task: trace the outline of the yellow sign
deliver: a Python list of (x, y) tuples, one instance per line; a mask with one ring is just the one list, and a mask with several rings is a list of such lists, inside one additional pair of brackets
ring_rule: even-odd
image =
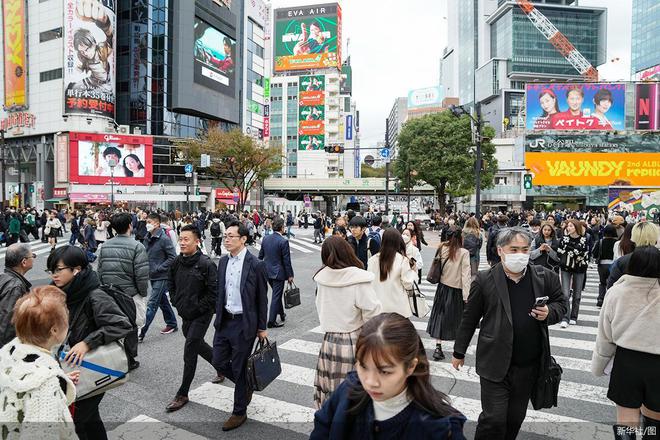
[(606, 186), (612, 185), (652, 186), (660, 184), (660, 153), (549, 153), (529, 152), (525, 154), (526, 167), (534, 174), (534, 185)]
[(25, 4), (24, 0), (3, 0), (4, 50), (4, 83), (5, 95), (4, 104), (6, 108), (10, 109), (23, 108), (27, 104), (26, 97), (27, 88), (26, 75), (25, 21)]

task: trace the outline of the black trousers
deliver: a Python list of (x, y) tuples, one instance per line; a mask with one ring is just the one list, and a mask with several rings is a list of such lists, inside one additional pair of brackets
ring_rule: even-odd
[(517, 436), (521, 426), (525, 418), (528, 404), (532, 390), (538, 376), (538, 369), (537, 365), (527, 366), (519, 366), (511, 365), (507, 374), (502, 382), (493, 382), (484, 378), (480, 378), (482, 412), (479, 417), (474, 440), (514, 440)]
[(597, 300), (597, 304), (602, 304), (603, 301), (606, 294), (607, 286), (607, 280), (609, 276), (610, 272), (610, 263), (606, 264), (598, 264), (599, 284), (599, 292)]
[(176, 395), (187, 396), (191, 385), (195, 375), (198, 358), (199, 355), (210, 364), (212, 364), (212, 359), (213, 351), (210, 345), (204, 341), (204, 337), (210, 325), (213, 315), (211, 314), (190, 321), (184, 319), (182, 325), (183, 334), (185, 338), (184, 353), (184, 364), (183, 381)]
[(251, 335), (247, 339), (244, 335), (242, 327), (242, 318), (233, 319), (223, 316), (222, 324), (220, 329), (216, 331), (213, 344), (213, 363), (217, 371), (233, 382), (235, 384), (234, 393), (234, 404), (232, 414), (237, 415), (245, 415), (247, 408), (247, 399), (249, 390), (247, 383), (246, 374), (247, 360), (251, 353), (256, 335)]
[(282, 319), (285, 315), (283, 303), (283, 293), (285, 284), (285, 280), (269, 279), (268, 280), (272, 290), (272, 295), (268, 318), (268, 322), (275, 322), (279, 314)]
[(106, 440), (108, 439), (104, 425), (99, 413), (99, 405), (105, 394), (101, 394), (96, 396), (76, 402), (73, 419), (76, 433), (80, 440)]

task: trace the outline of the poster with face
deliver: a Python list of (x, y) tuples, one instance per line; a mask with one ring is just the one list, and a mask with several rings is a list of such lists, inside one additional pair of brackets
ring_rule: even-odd
[(230, 96), (234, 96), (236, 84), (236, 41), (197, 17), (195, 17), (195, 25), (194, 29), (195, 37), (193, 52), (194, 56), (194, 81), (199, 84)]
[(64, 114), (87, 114), (114, 118), (115, 110), (115, 63), (116, 31), (116, 0), (65, 0), (64, 39), (65, 56), (64, 71), (65, 103)]
[(526, 101), (527, 117), (526, 126), (527, 130), (545, 130), (568, 131), (595, 130), (608, 131), (625, 130), (625, 97), (626, 85), (622, 83), (587, 83), (581, 84), (567, 83), (565, 84), (528, 84)]
[(324, 135), (303, 135), (299, 137), (299, 150), (306, 151), (313, 151), (324, 150), (325, 146)]

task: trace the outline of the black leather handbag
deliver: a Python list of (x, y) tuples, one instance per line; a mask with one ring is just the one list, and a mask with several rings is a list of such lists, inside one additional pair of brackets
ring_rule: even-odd
[(248, 359), (247, 366), (247, 382), (249, 387), (255, 391), (262, 391), (281, 374), (281, 366), (279, 357), (276, 346), (276, 342), (270, 343), (267, 338), (258, 341), (252, 354)]
[(289, 282), (287, 287), (284, 293), (284, 305), (286, 309), (292, 308), (301, 304), (300, 293), (299, 289), (293, 282)]
[(546, 370), (540, 372), (536, 385), (532, 390), (531, 400), (533, 408), (537, 410), (548, 408), (556, 407), (558, 403), (558, 392), (563, 371), (561, 367), (552, 356), (550, 356), (549, 363), (545, 369)]

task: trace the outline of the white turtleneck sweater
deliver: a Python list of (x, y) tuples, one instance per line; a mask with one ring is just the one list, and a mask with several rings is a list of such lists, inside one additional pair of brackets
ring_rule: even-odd
[(407, 386), (401, 393), (389, 399), (382, 401), (378, 401), (372, 400), (374, 409), (375, 419), (378, 421), (385, 421), (395, 416), (405, 409), (410, 404), (411, 400), (407, 395)]

